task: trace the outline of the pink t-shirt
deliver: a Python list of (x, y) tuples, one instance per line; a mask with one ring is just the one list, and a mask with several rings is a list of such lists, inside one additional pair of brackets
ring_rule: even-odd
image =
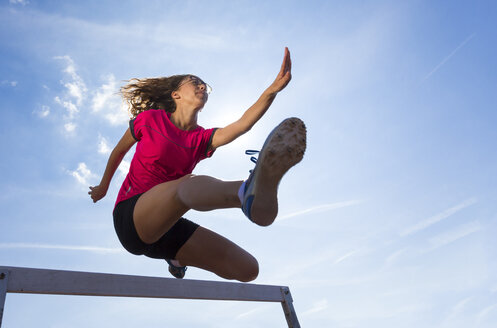
[(212, 156), (214, 150), (208, 151), (215, 129), (205, 129), (199, 126), (195, 129), (190, 131), (181, 130), (170, 121), (170, 113), (163, 110), (151, 110), (139, 113), (136, 118), (130, 121), (130, 130), (134, 138), (138, 141), (135, 153), (131, 163), (129, 171), (122, 185), (117, 197), (116, 204), (133, 196), (147, 191), (158, 184), (177, 179), (191, 173), (199, 161)]

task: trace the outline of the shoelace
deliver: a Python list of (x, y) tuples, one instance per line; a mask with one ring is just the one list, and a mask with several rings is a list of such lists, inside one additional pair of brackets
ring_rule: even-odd
[[(250, 156), (250, 155), (254, 155), (259, 153), (261, 151), (255, 150), (247, 150), (246, 149), (245, 154)], [(250, 157), (250, 160), (255, 164), (257, 164), (257, 157), (253, 156)], [(253, 170), (249, 170), (249, 173), (252, 173)]]

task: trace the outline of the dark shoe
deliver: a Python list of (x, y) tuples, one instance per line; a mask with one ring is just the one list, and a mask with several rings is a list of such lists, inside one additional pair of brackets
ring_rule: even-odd
[(169, 265), (169, 272), (175, 277), (179, 279), (180, 279), (184, 278), (187, 268), (186, 266), (179, 267), (174, 265), (169, 261), (171, 260), (166, 259), (166, 261)]

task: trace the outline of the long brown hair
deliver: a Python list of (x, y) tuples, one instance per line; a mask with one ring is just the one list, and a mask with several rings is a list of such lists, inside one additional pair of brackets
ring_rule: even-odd
[(128, 104), (128, 109), (130, 114), (133, 118), (143, 111), (151, 109), (162, 109), (168, 112), (174, 112), (176, 109), (176, 104), (171, 95), (171, 93), (177, 89), (183, 79), (190, 75), (174, 75), (169, 77), (147, 78), (140, 79), (136, 78), (130, 79), (126, 85), (119, 89), (124, 101)]

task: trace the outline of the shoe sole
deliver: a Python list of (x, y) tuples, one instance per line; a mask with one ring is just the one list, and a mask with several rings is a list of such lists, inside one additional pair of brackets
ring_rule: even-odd
[(292, 167), (302, 160), (306, 149), (306, 128), (304, 122), (298, 118), (293, 117), (284, 120), (273, 130), (266, 140), (259, 155), (255, 171), (251, 188), (248, 194), (255, 195), (251, 207), (251, 219), (256, 223), (262, 225), (268, 225), (272, 223), (276, 217), (278, 212), (277, 190), (280, 182), (285, 173)]

